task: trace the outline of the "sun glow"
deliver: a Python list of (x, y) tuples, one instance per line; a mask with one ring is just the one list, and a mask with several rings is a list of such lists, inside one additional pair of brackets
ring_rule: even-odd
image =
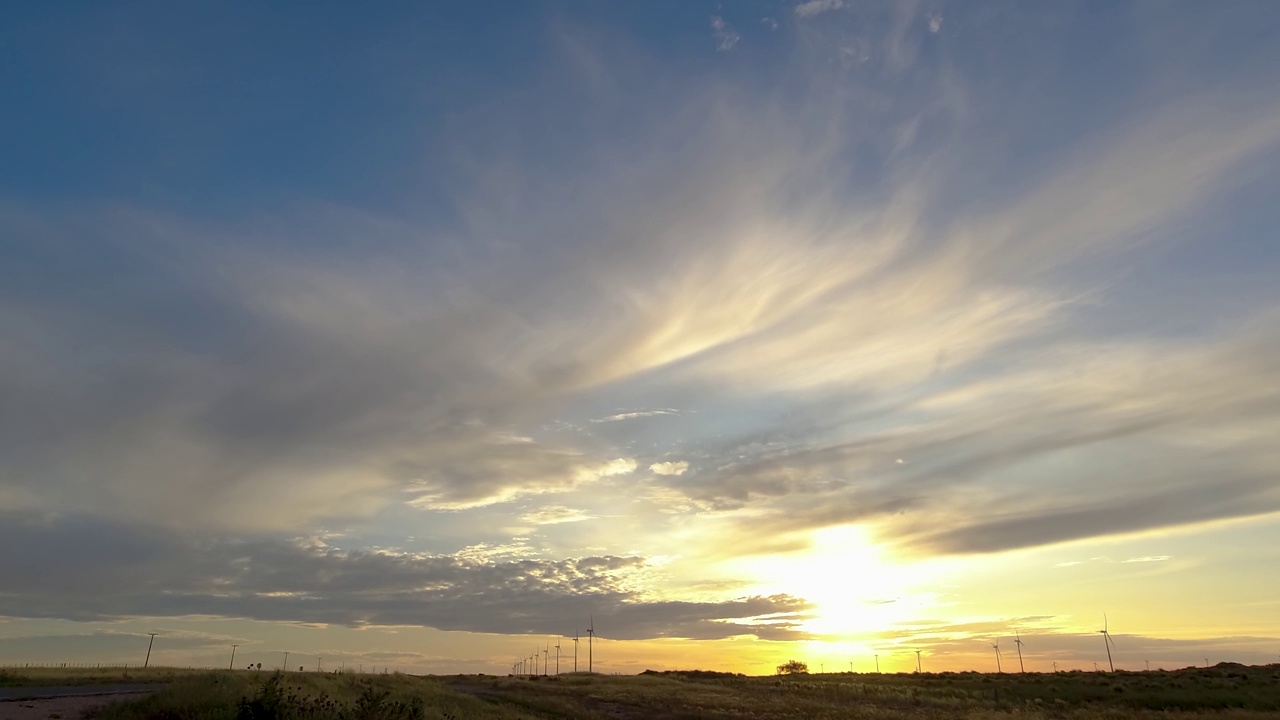
[(814, 604), (814, 615), (801, 628), (830, 642), (850, 642), (866, 647), (888, 640), (893, 626), (920, 616), (921, 611), (937, 605), (937, 595), (918, 591), (926, 572), (920, 566), (893, 563), (872, 539), (868, 528), (856, 525), (846, 525), (813, 531), (809, 550), (801, 553), (769, 555), (742, 560), (736, 569), (760, 581), (752, 590), (763, 594), (785, 593), (804, 598)]

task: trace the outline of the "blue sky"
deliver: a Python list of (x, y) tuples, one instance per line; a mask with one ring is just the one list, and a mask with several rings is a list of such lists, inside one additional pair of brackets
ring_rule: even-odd
[[(0, 389), (0, 538), (11, 548), (0, 574), (25, 581), (0, 588), (0, 661), (113, 659), (158, 628), (163, 662), (217, 665), (224, 645), (240, 644), (248, 662), (287, 651), (418, 670), (504, 671), (528, 643), (581, 632), (594, 612), (613, 672), (695, 665), (761, 672), (788, 656), (840, 663), (878, 651), (913, 668), (915, 647), (928, 647), (935, 667), (982, 669), (990, 639), (1015, 630), (1035, 638), (1043, 660), (1089, 667), (1102, 612), (1117, 621), (1132, 663), (1272, 659), (1275, 583), (1258, 575), (1277, 560), (1280, 502), (1280, 291), (1276, 160), (1280, 151), (1280, 13), (1269, 4), (810, 2), (457, 5), (62, 4), (0, 10)], [(1234, 588), (1226, 608), (1199, 588)]]

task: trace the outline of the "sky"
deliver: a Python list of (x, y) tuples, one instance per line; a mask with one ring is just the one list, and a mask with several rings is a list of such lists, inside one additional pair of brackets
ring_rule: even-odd
[(505, 672), (540, 648), (584, 670), (592, 622), (592, 669), (612, 673), (695, 668), (766, 674), (790, 658), (830, 672), (922, 669), (996, 671), (995, 642), (1009, 671), (1020, 636), (1026, 670), (1088, 669), (1105, 662), (1104, 621), (1119, 669), (1280, 661), (1280, 102), (1280, 5), (1266, 0), (1223, 3), (778, 0), (606, 2), (514, 3), (7, 3), (0, 20), (0, 662), (142, 662), (153, 631), (152, 664), (216, 666), (235, 663), (442, 673)]

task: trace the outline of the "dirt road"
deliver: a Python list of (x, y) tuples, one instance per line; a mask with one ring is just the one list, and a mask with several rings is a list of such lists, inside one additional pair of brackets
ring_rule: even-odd
[(76, 720), (89, 708), (139, 696), (156, 690), (161, 686), (153, 685), (116, 685), (0, 688), (0, 720)]

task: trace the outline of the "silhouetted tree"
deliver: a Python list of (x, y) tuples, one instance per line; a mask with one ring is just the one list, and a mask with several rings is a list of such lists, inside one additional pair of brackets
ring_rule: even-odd
[(808, 668), (806, 663), (790, 659), (787, 663), (777, 666), (777, 674), (808, 674)]

